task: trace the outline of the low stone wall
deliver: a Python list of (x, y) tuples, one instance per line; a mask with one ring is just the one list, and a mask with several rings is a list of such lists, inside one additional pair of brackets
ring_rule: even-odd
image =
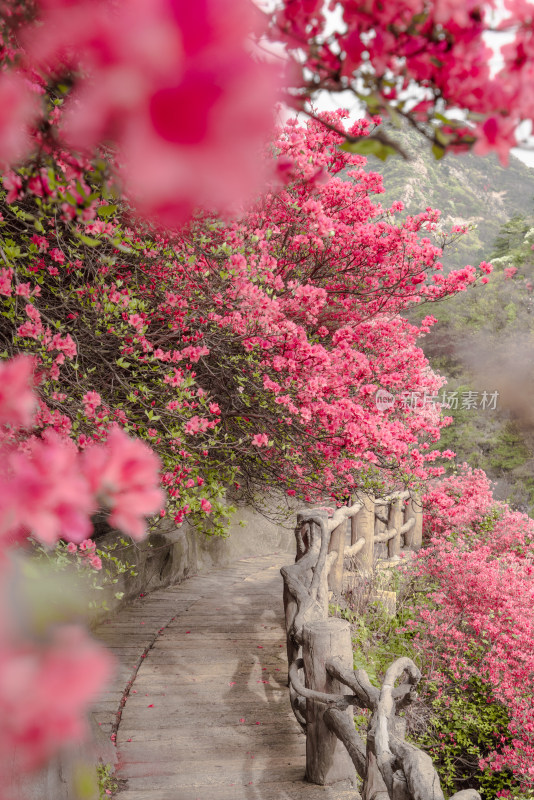
[[(231, 520), (227, 537), (210, 536), (185, 524), (177, 529), (163, 523), (144, 541), (130, 544), (126, 547), (120, 545), (114, 553), (122, 560), (135, 566), (136, 576), (125, 573), (118, 576), (118, 583), (113, 586), (113, 593), (106, 599), (111, 611), (136, 596), (180, 582), (190, 576), (212, 567), (228, 565), (241, 558), (278, 552), (284, 552), (294, 556), (296, 549), (294, 531), (289, 527), (291, 520), (284, 526), (273, 522), (248, 506), (238, 507)], [(97, 541), (100, 548), (103, 544), (111, 545), (121, 539), (116, 533), (109, 533)], [(116, 601), (113, 595), (121, 591), (124, 595), (121, 601)], [(99, 613), (98, 620), (103, 617)]]

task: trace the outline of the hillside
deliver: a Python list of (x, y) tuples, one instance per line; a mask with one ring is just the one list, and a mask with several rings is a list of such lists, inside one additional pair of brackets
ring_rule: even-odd
[[(532, 515), (534, 511), (534, 415), (532, 401), (534, 394), (534, 371), (532, 367), (532, 355), (534, 344), (534, 251), (534, 215), (516, 216), (504, 224), (496, 236), (493, 250), (486, 254), (495, 268), (487, 285), (478, 285), (431, 308), (438, 321), (421, 343), (434, 369), (447, 378), (447, 394), (457, 393), (459, 404), (446, 413), (453, 418), (453, 424), (442, 432), (440, 446), (452, 449), (457, 455), (456, 464), (466, 461), (473, 467), (481, 467), (496, 484), (496, 498), (510, 500), (513, 506)], [(496, 407), (481, 402), (484, 393), (498, 392)], [(463, 401), (469, 391), (474, 399), (474, 408), (465, 408)], [(413, 312), (413, 321), (418, 321), (430, 309), (426, 307)]]
[(389, 207), (394, 200), (403, 200), (407, 214), (416, 214), (430, 206), (443, 212), (441, 226), (445, 231), (458, 224), (473, 224), (477, 227), (445, 251), (443, 261), (446, 270), (487, 259), (500, 226), (513, 216), (534, 211), (534, 171), (512, 155), (508, 168), (502, 167), (494, 154), (484, 157), (467, 154), (459, 155), (449, 154), (439, 161), (435, 160), (429, 148), (421, 147), (420, 139), (411, 131), (404, 131), (401, 138), (397, 130), (394, 137), (400, 139), (411, 158), (408, 162), (397, 156), (389, 157), (385, 163), (371, 156), (366, 169), (383, 175), (385, 192), (380, 198), (383, 206)]

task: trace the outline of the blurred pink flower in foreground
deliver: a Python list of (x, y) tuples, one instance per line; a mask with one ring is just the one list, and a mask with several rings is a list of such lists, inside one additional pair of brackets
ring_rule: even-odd
[(174, 225), (182, 223), (198, 205), (227, 211), (251, 196), (261, 183), (261, 160), (258, 156), (273, 127), (273, 108), (279, 96), (280, 77), (278, 68), (251, 55), (252, 35), (262, 35), (262, 16), (249, 0), (130, 0), (114, 4), (106, 0), (40, 0), (42, 25), (27, 27), (24, 42), (28, 65), (45, 75), (60, 75), (66, 68), (77, 73), (72, 95), (66, 100), (60, 134), (73, 148), (91, 151), (103, 141), (114, 141), (119, 147), (118, 161), (126, 190), (140, 212)]
[(9, 361), (0, 362), (0, 425), (8, 425), (12, 427), (25, 427), (30, 425), (36, 405), (36, 398), (31, 388), (33, 381), (34, 360), (29, 357), (19, 356)]
[(29, 85), (22, 77), (15, 73), (4, 73), (0, 74), (0, 166), (5, 167), (23, 157), (30, 147), (30, 123), (38, 116), (38, 106), (36, 98)]
[(54, 629), (47, 642), (9, 640), (0, 629), (0, 707), (2, 714), (2, 724), (0, 728), (0, 778), (9, 780), (9, 774), (15, 774), (18, 769), (26, 770), (38, 767), (54, 754), (60, 746), (82, 739), (87, 733), (84, 711), (90, 701), (96, 697), (111, 674), (113, 658), (106, 650), (91, 639), (83, 628), (75, 625), (62, 625)]
[(164, 504), (165, 498), (163, 491), (157, 486), (157, 479), (160, 463), (158, 458), (148, 446), (141, 441), (129, 437), (117, 428), (110, 433), (105, 447), (91, 447), (83, 453), (83, 470), (92, 491), (100, 505), (111, 510), (109, 521), (111, 525), (118, 528), (137, 540), (142, 538), (146, 532), (144, 517), (158, 512)]
[(78, 543), (91, 534), (92, 527), (89, 517), (96, 507), (87, 482), (80, 472), (78, 451), (73, 443), (50, 431), (45, 439), (35, 439), (29, 442), (25, 452), (15, 451), (8, 455), (8, 475), (0, 477), (0, 533), (20, 531), (21, 535), (31, 533), (44, 544), (51, 546), (61, 537)]
[[(61, 537), (69, 542), (68, 553), (80, 553), (96, 571), (103, 567), (91, 536), (91, 516), (100, 506), (110, 511), (110, 523), (139, 540), (145, 533), (145, 516), (158, 512), (165, 500), (159, 485), (159, 460), (148, 446), (117, 429), (111, 431), (107, 443), (94, 445), (80, 455), (75, 443), (49, 428), (40, 438), (29, 430), (37, 401), (32, 390), (35, 363), (31, 358), (20, 357), (0, 364), (0, 720), (0, 765), (1, 797), (13, 799), (13, 788), (22, 773), (39, 767), (64, 746), (84, 738), (87, 732), (85, 711), (109, 677), (113, 662), (112, 655), (91, 639), (82, 626), (63, 623), (74, 612), (70, 608), (72, 586), (62, 590), (60, 613), (47, 595), (51, 588), (38, 563), (25, 556), (13, 560), (10, 555), (29, 534), (50, 547)], [(83, 399), (94, 408), (101, 402), (98, 393), (90, 392)], [(53, 586), (61, 578), (54, 573)]]
[[(30, 425), (36, 400), (32, 390), (34, 362), (31, 358), (19, 357), (0, 364), (0, 440), (3, 444), (0, 465), (0, 540), (12, 544), (31, 534), (45, 545), (53, 546), (60, 537), (77, 544), (90, 537), (92, 529), (91, 516), (100, 507), (110, 511), (110, 524), (137, 539), (142, 538), (146, 532), (145, 516), (158, 513), (166, 497), (159, 487), (159, 459), (148, 446), (117, 429), (112, 430), (105, 444), (92, 446), (82, 456), (71, 440), (52, 430), (47, 430), (40, 438), (33, 436), (16, 444), (13, 439), (21, 427)], [(83, 399), (93, 407), (100, 402), (99, 394), (91, 392)]]

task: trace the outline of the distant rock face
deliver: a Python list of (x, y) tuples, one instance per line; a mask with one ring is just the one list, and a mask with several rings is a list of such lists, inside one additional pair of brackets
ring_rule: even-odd
[(439, 161), (435, 160), (429, 147), (423, 147), (417, 135), (410, 131), (394, 132), (394, 138), (401, 140), (404, 148), (412, 158), (407, 162), (399, 156), (390, 157), (385, 163), (371, 156), (365, 169), (369, 172), (377, 172), (383, 176), (385, 193), (375, 197), (386, 210), (395, 200), (402, 200), (405, 206), (404, 216), (418, 214), (430, 206), (443, 212), (439, 228), (446, 233), (455, 225), (472, 225), (477, 227), (447, 247), (442, 260), (446, 270), (459, 268), (488, 258), (500, 225), (517, 214), (524, 214), (534, 210), (534, 169), (528, 167), (516, 158), (511, 156), (509, 168), (502, 167), (495, 155), (481, 157), (470, 154), (457, 155), (449, 154)]

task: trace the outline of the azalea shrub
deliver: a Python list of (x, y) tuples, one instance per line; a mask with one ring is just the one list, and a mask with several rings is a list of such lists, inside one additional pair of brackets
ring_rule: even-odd
[[(434, 321), (430, 315), (417, 328), (399, 315), (413, 304), (435, 302), (486, 278), (492, 267), (484, 263), (443, 275), (440, 246), (431, 239), (439, 214), (431, 209), (401, 222), (395, 218), (403, 204), (387, 209), (380, 206), (381, 177), (363, 170), (365, 158), (338, 150), (343, 137), (315, 121), (303, 127), (293, 120), (279, 130), (271, 147), (279, 176), (246, 214), (227, 222), (203, 212), (177, 234), (157, 232), (132, 221), (127, 205), (113, 200), (106, 169), (53, 152), (3, 177), (5, 194), (0, 231), (5, 266), (0, 270), (0, 293), (3, 297), (0, 336), (5, 355), (27, 352), (36, 358), (41, 402), (35, 424), (69, 435), (82, 451), (105, 439), (110, 423), (141, 437), (159, 454), (168, 501), (166, 515), (178, 525), (186, 518), (199, 526), (208, 518), (210, 532), (223, 532), (227, 517), (226, 490), (234, 485), (249, 500), (271, 485), (302, 497), (348, 491), (357, 484), (383, 487), (440, 473), (434, 444), (444, 423), (437, 393), (443, 381), (433, 373), (416, 341)], [(387, 391), (393, 402), (384, 411), (376, 401), (377, 389)], [(350, 128), (352, 135), (368, 136), (370, 127), (361, 121)], [(341, 112), (324, 117), (342, 127), (345, 115)], [(405, 401), (415, 394), (425, 399), (417, 408)]]
[[(479, 470), (472, 470), (465, 465), (460, 473), (444, 480), (425, 496), (428, 544), (411, 565), (412, 608), (405, 629), (419, 653), (427, 679), (433, 687), (431, 694), (437, 714), (433, 736), (427, 737), (427, 743), (441, 764), (449, 787), (463, 788), (473, 780), (491, 796), (493, 792), (504, 792), (514, 785), (530, 788), (534, 786), (534, 724), (532, 720), (532, 697), (534, 693), (534, 558), (533, 554), (534, 522), (525, 515), (511, 510), (506, 504), (492, 500), (487, 477)], [(470, 749), (465, 742), (470, 725), (480, 733)]]

